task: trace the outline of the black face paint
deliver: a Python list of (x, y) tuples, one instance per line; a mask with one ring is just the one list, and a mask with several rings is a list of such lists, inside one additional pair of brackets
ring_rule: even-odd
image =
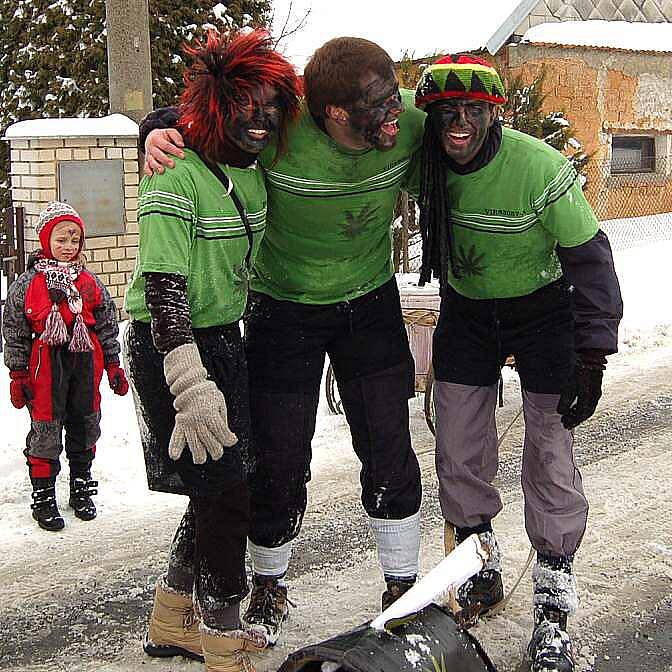
[(428, 112), (432, 118), (433, 125), (447, 155), (456, 163), (465, 164), (472, 160), (478, 153), (486, 138), (490, 127), (494, 121), (493, 106), (486, 102), (460, 98), (435, 103), (430, 106)]
[(361, 96), (348, 108), (350, 128), (358, 139), (370, 146), (383, 151), (394, 147), (396, 143), (396, 138), (399, 128), (397, 120), (403, 109), (398, 83), (394, 73), (391, 69), (389, 75), (382, 77), (377, 74), (373, 74), (363, 80), (363, 86)]
[(249, 96), (241, 96), (238, 101), (237, 109), (226, 128), (226, 134), (231, 141), (238, 149), (251, 154), (258, 154), (269, 144), (273, 136), (280, 127), (283, 111), (280, 98), (275, 89), (269, 86), (265, 86), (254, 90)]

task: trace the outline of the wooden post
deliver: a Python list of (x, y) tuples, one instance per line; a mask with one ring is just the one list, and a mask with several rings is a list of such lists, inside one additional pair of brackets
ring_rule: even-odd
[(25, 212), (24, 207), (20, 206), (20, 207), (15, 208), (16, 212), (15, 219), (16, 227), (16, 253), (17, 259), (15, 265), (15, 273), (18, 275), (24, 272), (26, 268), (25, 245), (24, 241), (25, 235)]
[[(16, 277), (17, 262), (14, 238), (14, 211), (11, 207), (7, 209), (6, 220), (3, 224), (2, 230), (4, 234), (1, 238), (4, 242), (0, 242), (0, 275), (4, 275), (6, 289), (8, 289)], [(3, 314), (6, 297), (0, 288), (0, 333), (2, 330)], [(0, 352), (2, 352), (4, 339), (0, 338)]]
[(410, 216), (409, 209), (409, 197), (407, 192), (401, 192), (401, 214), (402, 222), (401, 245), (402, 273), (409, 273), (410, 266), (409, 263), (409, 220)]

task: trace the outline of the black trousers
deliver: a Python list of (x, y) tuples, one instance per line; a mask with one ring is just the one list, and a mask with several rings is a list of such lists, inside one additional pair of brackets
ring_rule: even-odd
[(408, 421), (408, 398), (414, 394), (414, 366), (403, 321), (396, 282), (392, 279), (379, 288), (352, 301), (326, 305), (310, 305), (278, 300), (259, 293), (251, 293), (245, 320), (245, 337), (250, 379), (250, 406), (253, 440), (257, 465), (250, 479), (253, 512), (250, 539), (257, 545), (271, 548), (281, 546), (298, 535), (307, 503), (306, 483), (310, 480), (311, 441), (314, 434), (320, 383), (327, 353), (332, 363), (355, 451), (362, 465), (360, 476), (363, 506), (371, 517), (386, 519), (402, 519), (417, 513), (421, 500), (421, 484), (419, 466), (411, 445)]
[(523, 390), (541, 394), (560, 394), (574, 367), (574, 326), (570, 291), (567, 282), (562, 278), (526, 296), (508, 299), (474, 300), (461, 296), (449, 287), (442, 297), (439, 321), (433, 337), (433, 364), (436, 380), (478, 387), (494, 385), (498, 381), (501, 369), (507, 357), (513, 354)]
[[(225, 449), (221, 460), (214, 461), (210, 458), (202, 465), (194, 465), (190, 450), (186, 449), (179, 460), (173, 462), (168, 455), (168, 446), (175, 420), (174, 399), (164, 379), (163, 355), (154, 348), (149, 324), (134, 321), (129, 324), (124, 336), (124, 353), (134, 394), (150, 489), (188, 495), (191, 501), (172, 542), (168, 572), (173, 587), (190, 590), (194, 584), (201, 609), (216, 612), (240, 601), (248, 592), (244, 562), (246, 542), (250, 521), (250, 509), (246, 473), (252, 466), (249, 444), (249, 408), (246, 365), (241, 335), (238, 324), (192, 330), (207, 373), (226, 397), (229, 426), (239, 439), (235, 446)], [(203, 615), (210, 621), (216, 620), (211, 613)]]

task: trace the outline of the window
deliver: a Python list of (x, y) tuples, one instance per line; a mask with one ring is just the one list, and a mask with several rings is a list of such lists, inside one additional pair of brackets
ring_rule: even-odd
[(624, 135), (622, 136), (612, 136), (612, 143), (611, 174), (655, 173), (656, 167), (655, 137)]

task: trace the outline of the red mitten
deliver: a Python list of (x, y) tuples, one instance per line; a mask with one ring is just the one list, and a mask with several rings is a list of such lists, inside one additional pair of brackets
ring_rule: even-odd
[(33, 399), (33, 393), (30, 378), (30, 373), (26, 370), (19, 370), (15, 371), (10, 371), (10, 399), (13, 406), (18, 409), (23, 408), (27, 403)]
[(118, 362), (111, 362), (106, 367), (109, 385), (110, 387), (116, 395), (123, 396), (127, 394), (129, 386), (124, 370), (120, 367)]

